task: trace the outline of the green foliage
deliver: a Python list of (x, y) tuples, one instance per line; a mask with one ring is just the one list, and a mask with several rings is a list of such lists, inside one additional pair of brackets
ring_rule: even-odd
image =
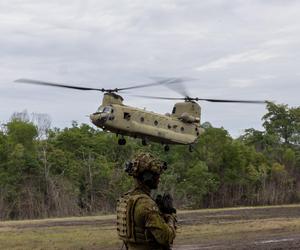
[(295, 166), (296, 162), (296, 152), (290, 148), (289, 148), (285, 149), (285, 150), (283, 154), (283, 161), (285, 165), (290, 167), (293, 168)]
[(184, 192), (186, 197), (188, 197), (189, 204), (190, 202), (193, 207), (201, 207), (203, 203), (203, 199), (206, 194), (210, 192), (213, 192), (217, 190), (219, 184), (214, 175), (214, 174), (209, 172), (207, 166), (204, 162), (200, 161), (187, 170), (186, 177), (186, 178), (183, 183), (182, 182), (181, 188)]
[(23, 145), (27, 149), (32, 150), (34, 146), (34, 140), (37, 136), (37, 128), (32, 123), (28, 122), (24, 122), (18, 119), (13, 119), (13, 120), (6, 124), (7, 129), (7, 133), (8, 139), (10, 143), (15, 144), (19, 143)]
[(296, 145), (300, 145), (299, 135), (300, 127), (300, 107), (296, 108), (290, 108), (286, 105), (277, 105), (271, 102), (268, 102), (267, 107), (268, 113), (263, 116), (264, 121), (263, 125), (266, 130), (267, 134), (272, 134), (277, 136), (286, 144), (295, 143)]

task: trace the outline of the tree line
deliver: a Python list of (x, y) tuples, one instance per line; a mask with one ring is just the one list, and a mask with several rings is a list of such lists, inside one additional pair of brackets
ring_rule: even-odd
[(173, 195), (176, 206), (182, 209), (211, 208), (233, 206), (293, 203), (300, 201), (300, 107), (290, 107), (286, 105), (279, 105), (269, 102), (267, 106), (267, 112), (262, 118), (263, 131), (252, 129), (246, 129), (244, 134), (234, 140), (224, 128), (214, 128), (208, 122), (202, 125), (205, 131), (200, 137), (194, 152), (190, 153), (186, 146), (172, 146), (170, 151), (166, 153), (159, 144), (141, 145), (140, 141), (128, 138), (126, 146), (119, 146), (114, 134), (104, 132), (86, 124), (72, 123), (71, 127), (62, 129), (51, 128), (49, 116), (41, 114), (30, 115), (26, 112), (14, 113), (9, 122), (1, 124), (0, 135), (0, 219), (25, 219), (82, 215), (113, 212), (118, 197), (132, 186), (132, 180), (124, 171), (124, 163), (140, 150), (147, 150), (168, 162), (168, 169), (162, 177), (158, 192), (168, 192)]

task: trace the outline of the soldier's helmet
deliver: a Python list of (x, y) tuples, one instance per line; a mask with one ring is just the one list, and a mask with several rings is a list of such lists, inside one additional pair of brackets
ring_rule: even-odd
[(161, 173), (167, 169), (167, 165), (166, 162), (162, 161), (151, 154), (149, 153), (140, 153), (135, 157), (134, 157), (132, 161), (126, 163), (125, 170), (130, 176), (137, 177), (142, 173), (146, 171), (149, 171), (160, 175)]

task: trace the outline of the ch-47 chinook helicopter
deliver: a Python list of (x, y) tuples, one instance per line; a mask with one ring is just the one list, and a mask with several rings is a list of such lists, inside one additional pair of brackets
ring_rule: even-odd
[[(49, 82), (26, 79), (19, 79), (14, 82), (42, 85), (88, 91), (97, 91), (104, 92), (103, 100), (97, 111), (90, 115), (90, 119), (93, 124), (105, 131), (115, 133), (118, 137), (118, 145), (126, 145), (126, 140), (124, 136), (142, 139), (142, 145), (147, 145), (148, 141), (158, 142), (164, 145), (164, 150), (168, 152), (170, 144), (174, 144), (189, 145), (191, 151), (194, 143), (196, 143), (198, 138), (203, 131), (200, 126), (201, 106), (196, 102), (201, 101), (228, 103), (265, 103), (265, 101), (243, 100), (210, 99), (204, 98), (190, 97), (181, 84), (185, 80), (182, 78), (165, 78), (151, 83), (121, 88), (115, 88), (109, 89), (74, 86)], [(164, 115), (129, 106), (123, 104), (123, 98), (117, 93), (126, 90), (155, 86), (156, 85), (164, 85), (182, 94), (185, 97), (179, 98), (175, 98), (152, 96), (139, 96), (137, 97), (168, 100), (181, 100), (175, 104), (171, 114)], [(173, 87), (178, 84), (182, 87), (180, 90)]]

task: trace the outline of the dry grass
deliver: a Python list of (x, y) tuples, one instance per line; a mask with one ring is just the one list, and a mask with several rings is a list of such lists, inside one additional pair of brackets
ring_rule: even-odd
[(105, 220), (115, 219), (115, 215), (111, 214), (113, 215), (108, 215), (88, 216), (76, 217), (56, 218), (46, 219), (26, 220), (17, 220), (11, 221), (13, 220), (5, 221), (0, 221), (0, 228), (1, 226), (12, 225), (16, 225), (35, 224), (42, 224), (50, 222), (63, 222), (82, 221), (86, 221)]
[(179, 214), (194, 213), (205, 213), (214, 212), (212, 213), (223, 211), (239, 211), (251, 209), (259, 210), (257, 209), (275, 208), (299, 208), (300, 210), (300, 204), (288, 204), (286, 205), (265, 206), (253, 206), (243, 207), (225, 208), (214, 208), (208, 209), (190, 210), (185, 210), (179, 211)]
[[(67, 218), (61, 218), (41, 220), (11, 221), (0, 222), (0, 249), (26, 250), (27, 249), (99, 249), (119, 249), (121, 244), (117, 236), (114, 223), (115, 215), (106, 215), (102, 216), (77, 217)], [(227, 241), (258, 237), (275, 232), (277, 233), (296, 234), (300, 232), (300, 215), (291, 218), (279, 217), (258, 219), (250, 218), (243, 218), (236, 220), (231, 220), (231, 218), (218, 220), (218, 212), (222, 213), (222, 218), (227, 215), (223, 211), (241, 211), (242, 215), (244, 210), (250, 208), (227, 208), (225, 209), (209, 209), (193, 211), (183, 211), (179, 212), (179, 216), (189, 216), (208, 219), (208, 221), (198, 223), (194, 225), (183, 225), (179, 227), (175, 245), (196, 242), (212, 242), (220, 240), (226, 240)], [(284, 208), (288, 212), (292, 210), (297, 212), (300, 205), (267, 207), (265, 214), (272, 208)], [(260, 207), (256, 208), (250, 207), (255, 211), (263, 211), (266, 207)]]
[(40, 228), (14, 229), (0, 231), (0, 241), (1, 249), (12, 249), (16, 250), (35, 249), (108, 249), (119, 244), (115, 228), (111, 226), (108, 226), (101, 228), (90, 226), (81, 226), (79, 227), (62, 227)]
[(211, 224), (189, 225), (179, 228), (176, 241), (178, 243), (185, 243), (198, 242), (197, 239), (201, 239), (201, 242), (216, 240), (225, 240), (227, 241), (243, 239), (245, 236), (253, 238), (258, 237), (276, 232), (278, 233), (283, 232), (288, 233), (286, 232), (295, 233), (300, 232), (300, 219), (295, 219), (277, 218), (275, 219), (249, 220), (245, 221), (241, 220), (239, 221)]
[(65, 218), (60, 218), (36, 220), (12, 221), (8, 221), (0, 222), (0, 249), (6, 249), (22, 250), (31, 249), (85, 249), (108, 249), (120, 244), (116, 232), (115, 226), (111, 221), (115, 219), (115, 215), (106, 215), (102, 216), (73, 217)]

